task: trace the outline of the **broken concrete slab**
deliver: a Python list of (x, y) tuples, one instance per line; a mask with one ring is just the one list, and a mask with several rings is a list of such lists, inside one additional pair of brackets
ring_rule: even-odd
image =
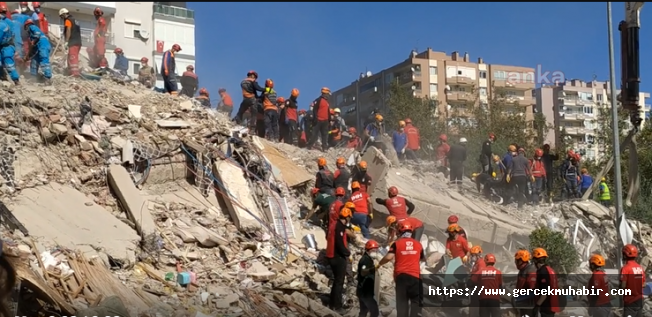
[(253, 138), (255, 145), (259, 148), (263, 155), (272, 166), (274, 168), (280, 169), (281, 179), (286, 182), (289, 187), (293, 187), (304, 184), (313, 179), (313, 178), (305, 169), (300, 167), (285, 155), (282, 154), (266, 140), (255, 136)]
[(182, 120), (156, 120), (157, 125), (161, 128), (188, 128), (192, 125)]
[(262, 225), (258, 219), (265, 219), (263, 215), (253, 199), (253, 194), (245, 177), (242, 170), (238, 167), (224, 160), (215, 160), (213, 166), (213, 174), (221, 183), (220, 189), (222, 192), (218, 198), (227, 209), (234, 223), (239, 230), (249, 231), (250, 230), (258, 230), (262, 229)]
[(15, 200), (9, 202), (7, 206), (18, 220), (25, 225), (31, 234), (50, 242), (54, 242), (71, 249), (81, 249), (85, 252), (94, 252), (94, 248), (100, 248), (113, 258), (125, 260), (129, 263), (135, 263), (135, 256), (134, 251), (137, 247), (136, 243), (139, 239), (138, 235), (126, 224), (115, 217), (102, 207), (96, 204), (82, 193), (71, 187), (52, 183), (47, 186), (41, 186), (22, 190)]
[[(383, 183), (388, 172), (391, 164), (383, 154), (380, 150), (374, 147), (369, 147), (360, 160), (367, 162), (367, 172), (372, 180), (372, 185), (366, 190), (370, 193), (375, 193), (375, 189), (379, 184)], [(386, 196), (386, 192), (382, 195), (378, 196), (373, 197), (382, 197)]]
[(142, 118), (141, 109), (142, 106), (136, 105), (128, 105), (127, 107), (130, 117), (138, 121)]
[(108, 173), (109, 184), (119, 199), (129, 218), (135, 223), (137, 231), (141, 236), (143, 240), (149, 240), (151, 236), (156, 235), (157, 227), (144, 199), (139, 191), (134, 184), (128, 172), (123, 166), (114, 164), (109, 166)]

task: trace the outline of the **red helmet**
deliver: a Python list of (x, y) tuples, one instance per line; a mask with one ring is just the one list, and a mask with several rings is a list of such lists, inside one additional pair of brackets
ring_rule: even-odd
[(408, 231), (413, 231), (414, 229), (412, 224), (408, 221), (403, 221), (399, 223), (399, 226), (398, 231), (402, 233)]
[(4, 2), (0, 4), (0, 13), (5, 13), (9, 10), (8, 9), (5, 3)]
[(536, 149), (535, 152), (535, 156), (537, 157), (541, 157), (543, 154), (543, 150), (541, 149)]
[(311, 193), (313, 195), (315, 195), (320, 192), (319, 188), (312, 188)]
[(172, 47), (172, 49), (176, 51), (180, 51), (182, 50), (179, 44), (174, 44)]
[(460, 220), (459, 219), (456, 215), (452, 215), (448, 217), (448, 222), (449, 224), (456, 223)]
[(283, 97), (278, 97), (277, 99), (277, 103), (281, 104), (285, 102), (285, 98)]
[(443, 134), (442, 133), (439, 137), (439, 140), (445, 142), (447, 142), (447, 135)]
[(32, 2), (32, 7), (36, 9), (36, 8), (40, 8), (41, 7), (40, 2)]
[(342, 187), (337, 187), (335, 191), (336, 196), (345, 196), (346, 192), (344, 188)]
[(394, 197), (398, 195), (399, 192), (397, 188), (398, 187), (392, 186), (388, 188), (388, 194), (390, 197)]
[(334, 109), (330, 109), (329, 111), (330, 115), (335, 115), (335, 113)]
[(265, 83), (265, 87), (268, 88), (273, 88), (274, 86), (274, 82), (270, 79), (266, 79)]
[(354, 134), (358, 132), (357, 131), (354, 127), (350, 127), (348, 130), (348, 131), (350, 134)]
[(190, 71), (194, 70), (194, 66), (192, 65), (188, 65), (186, 68), (186, 70)]
[(142, 63), (147, 63), (148, 62), (148, 58), (146, 57), (142, 57), (141, 60)]
[(374, 240), (368, 240), (365, 245), (365, 250), (369, 250), (379, 248), (379, 243)]
[(28, 6), (28, 2), (20, 2), (20, 6), (23, 7), (27, 7)]
[(638, 251), (637, 247), (631, 244), (628, 244), (622, 247), (622, 253), (625, 257), (630, 258), (636, 258), (638, 255)]
[(209, 94), (206, 88), (201, 88), (199, 91), (199, 95), (206, 95), (208, 96)]
[(249, 77), (249, 76), (253, 76), (257, 79), (259, 77), (257, 72), (253, 70), (249, 70), (251, 71), (248, 71), (246, 76)]
[(409, 118), (404, 119), (406, 120), (402, 120), (407, 124), (411, 124), (412, 122), (413, 121)]
[(489, 253), (490, 254), (485, 255), (484, 260), (486, 264), (495, 264), (496, 262), (496, 258), (493, 254)]
[(496, 139), (496, 137), (494, 133), (489, 133), (489, 139), (493, 140), (494, 142)]
[(101, 16), (103, 15), (103, 11), (98, 7), (97, 6), (94, 10), (93, 14), (95, 15), (93, 16)]
[(301, 114), (305, 114), (306, 112), (306, 110), (304, 109), (302, 109), (298, 112)]
[(28, 30), (26, 29), (30, 26), (28, 25), (32, 25), (35, 23), (30, 19), (28, 19), (24, 24), (24, 29), (25, 29)]

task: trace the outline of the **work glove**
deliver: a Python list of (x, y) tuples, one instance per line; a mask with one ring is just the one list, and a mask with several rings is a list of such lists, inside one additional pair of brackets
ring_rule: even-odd
[(508, 184), (511, 180), (511, 176), (510, 175), (506, 175), (506, 181)]
[(533, 184), (535, 181), (535, 177), (534, 176), (530, 176), (530, 179)]
[(373, 213), (369, 213), (369, 215), (368, 215), (371, 220), (373, 220)]
[(405, 153), (405, 149), (404, 147), (401, 151), (401, 154), (404, 154)]
[(371, 138), (369, 138), (371, 142), (374, 142), (375, 141), (375, 137), (371, 136), (369, 137)]
[(467, 262), (468, 264), (468, 256), (464, 256), (462, 259), (462, 262), (466, 264)]

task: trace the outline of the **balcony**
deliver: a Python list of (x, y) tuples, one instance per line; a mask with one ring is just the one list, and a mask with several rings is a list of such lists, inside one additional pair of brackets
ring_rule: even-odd
[(471, 101), (473, 100), (473, 96), (471, 93), (465, 92), (450, 92), (446, 94), (446, 99), (449, 101)]
[(189, 9), (178, 7), (171, 6), (160, 4), (155, 4), (153, 8), (154, 15), (158, 15), (174, 17), (182, 19), (194, 19), (194, 11)]
[(75, 13), (87, 14), (92, 15), (95, 8), (98, 7), (102, 9), (106, 17), (110, 14), (115, 14), (116, 10), (116, 2), (42, 2), (42, 8), (52, 9), (57, 11), (62, 8), (67, 8), (70, 12)]
[(577, 104), (578, 99), (572, 98), (564, 98), (563, 100), (563, 104), (567, 106), (576, 106)]
[[(94, 29), (80, 28), (82, 40), (82, 46), (88, 47), (93, 45), (94, 41), (93, 35)], [(114, 34), (111, 33), (107, 33), (106, 38), (106, 48), (111, 49), (115, 48)], [(61, 37), (63, 34), (63, 25), (58, 26), (50, 24), (50, 32), (54, 33), (58, 32), (57, 36)]]
[(521, 106), (530, 106), (536, 103), (534, 99), (534, 98), (529, 97), (511, 96), (507, 96), (506, 100), (509, 102), (516, 103), (517, 103)]
[(570, 135), (583, 135), (587, 133), (587, 129), (583, 127), (565, 127), (566, 133)]
[(473, 85), (477, 82), (476, 81), (469, 77), (463, 76), (452, 76), (446, 78), (446, 84), (453, 85)]
[(511, 90), (530, 90), (535, 88), (535, 83), (533, 82), (521, 82), (516, 80), (498, 79), (494, 79), (493, 82), (494, 87), (507, 88)]

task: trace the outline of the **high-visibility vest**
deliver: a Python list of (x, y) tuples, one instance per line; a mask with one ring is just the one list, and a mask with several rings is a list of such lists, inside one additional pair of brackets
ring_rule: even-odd
[(601, 193), (599, 198), (602, 202), (603, 201), (611, 200), (610, 195), (610, 193), (608, 185), (607, 186), (606, 182), (601, 182), (600, 185)]

